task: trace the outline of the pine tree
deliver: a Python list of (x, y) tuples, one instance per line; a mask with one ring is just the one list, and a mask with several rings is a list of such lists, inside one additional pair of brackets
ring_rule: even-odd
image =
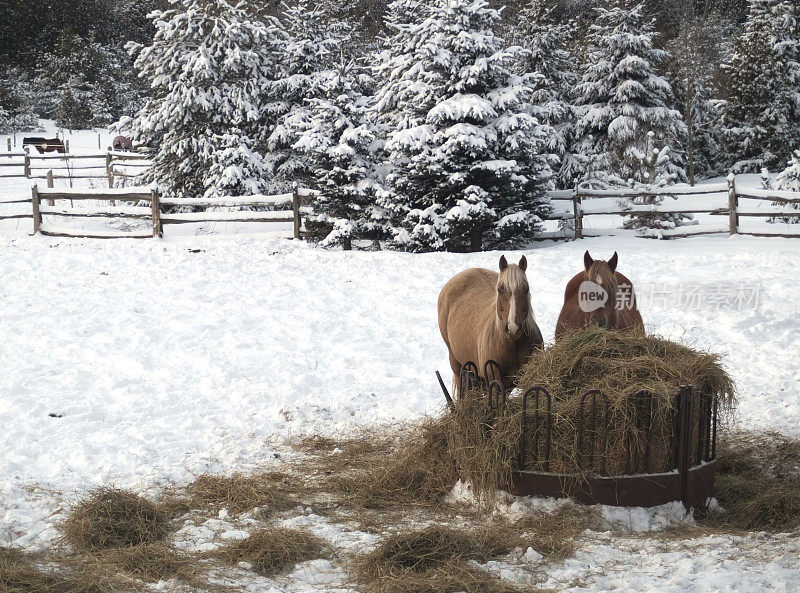
[(324, 89), (344, 49), (348, 32), (345, 24), (335, 20), (322, 3), (314, 7), (312, 0), (299, 0), (290, 6), (286, 5), (281, 18), (289, 34), (278, 39), (275, 50), (280, 59), (280, 67), (274, 86), (274, 93), (281, 99), (275, 103), (275, 109), (271, 114), (275, 122), (267, 139), (269, 167), (274, 175), (270, 189), (277, 192), (288, 191), (294, 181), (309, 181), (310, 164), (306, 155), (291, 148), (298, 141), (297, 128), (289, 122), (307, 117), (314, 99), (324, 96)]
[[(665, 51), (653, 48), (653, 24), (643, 16), (643, 3), (632, 0), (617, 0), (609, 8), (597, 7), (595, 21), (591, 26), (587, 58), (577, 90), (577, 119), (575, 130), (574, 158), (581, 164), (583, 182), (625, 183), (629, 181), (647, 183), (647, 132), (654, 132), (656, 144), (673, 148), (687, 131), (679, 112), (671, 107), (672, 93), (669, 83), (653, 70), (665, 58)], [(677, 154), (673, 152), (673, 164), (680, 165)]]
[[(776, 189), (784, 191), (789, 191), (800, 192), (800, 150), (795, 150), (790, 159), (787, 167), (776, 177)], [(787, 217), (774, 217), (769, 219), (769, 222), (791, 223), (800, 224), (800, 216), (792, 217)], [(781, 202), (774, 202), (772, 205), (786, 207), (788, 204)], [(800, 209), (800, 204), (796, 203), (789, 205), (794, 209)]]
[(538, 75), (534, 82), (531, 103), (534, 108), (533, 115), (551, 126), (552, 132), (548, 134), (547, 149), (559, 157), (560, 161), (557, 183), (558, 187), (572, 187), (575, 183), (575, 163), (567, 150), (568, 140), (574, 121), (574, 110), (571, 104), (571, 96), (578, 79), (576, 58), (570, 50), (576, 40), (575, 29), (573, 22), (558, 22), (554, 13), (558, 4), (553, 0), (531, 0), (520, 11), (516, 20), (515, 41), (526, 50), (518, 61), (519, 72)]
[(386, 141), (387, 160), (393, 167), (386, 179), (388, 191), (380, 196), (380, 204), (386, 209), (394, 243), (405, 249), (415, 251), (440, 250), (464, 251), (498, 246), (523, 244), (540, 230), (540, 216), (550, 209), (542, 191), (552, 176), (544, 146), (546, 128), (526, 111), (532, 91), (533, 75), (519, 76), (510, 71), (517, 51), (504, 48), (492, 30), (501, 17), (482, 0), (437, 0), (424, 7), (418, 2), (402, 0), (389, 8), (396, 32), (387, 49), (387, 61), (379, 71), (378, 107), (382, 120), (393, 129)]
[(733, 54), (726, 66), (729, 92), (724, 114), (724, 136), (729, 158), (737, 161), (736, 170), (758, 171), (762, 166), (778, 166), (789, 158), (792, 146), (800, 145), (800, 79), (800, 7), (792, 0), (750, 0), (748, 16), (743, 34), (735, 41)]
[(39, 91), (51, 96), (52, 114), (58, 125), (72, 129), (106, 125), (117, 119), (123, 109), (119, 90), (125, 86), (124, 70), (109, 49), (97, 42), (92, 38), (84, 39), (67, 30), (63, 30), (51, 51), (43, 56), (38, 81)]
[(292, 149), (310, 157), (313, 186), (321, 193), (313, 202), (314, 213), (305, 219), (306, 236), (319, 241), (322, 246), (342, 245), (346, 249), (350, 249), (354, 239), (369, 239), (376, 241), (388, 237), (381, 223), (385, 216), (376, 203), (376, 197), (381, 188), (376, 179), (376, 154), (380, 149), (380, 135), (375, 126), (375, 115), (370, 94), (374, 82), (365, 68), (355, 63), (343, 61), (324, 86), (324, 96), (314, 99), (310, 109), (291, 121), (299, 137)]
[(688, 180), (693, 186), (696, 178), (716, 174), (725, 167), (721, 142), (721, 128), (719, 124), (721, 114), (714, 77), (724, 51), (724, 39), (730, 28), (725, 20), (716, 15), (704, 15), (698, 17), (688, 16), (681, 20), (677, 35), (667, 43), (669, 75), (671, 85), (675, 92), (676, 104), (688, 129), (684, 145), (686, 156)]
[[(662, 188), (674, 184), (682, 173), (682, 169), (674, 164), (670, 148), (666, 146), (659, 148), (655, 146), (654, 139), (655, 135), (651, 130), (648, 134), (648, 141), (646, 155), (641, 166), (644, 171), (643, 175), (644, 183), (632, 182), (631, 187)], [(692, 219), (692, 215), (677, 213), (649, 212), (641, 212), (627, 216), (623, 224), (625, 229), (669, 229), (689, 224)], [(661, 195), (657, 196), (638, 196), (629, 200), (625, 199), (618, 201), (619, 205), (624, 208), (631, 206), (644, 205), (658, 205), (663, 204), (666, 198), (678, 199), (674, 196)]]
[(4, 80), (4, 84), (0, 86), (0, 128), (0, 133), (4, 133), (39, 130), (38, 114), (33, 111), (31, 104), (31, 95), (27, 81), (21, 69), (9, 67), (0, 67), (0, 80)]
[(153, 13), (156, 32), (152, 45), (145, 47), (132, 46), (132, 51), (138, 53), (135, 63), (140, 75), (151, 83), (151, 95), (127, 126), (135, 139), (155, 148), (148, 180), (154, 180), (164, 194), (190, 197), (209, 195), (256, 193), (267, 186), (263, 156), (253, 149), (271, 103), (272, 81), (277, 70), (273, 49), (282, 32), (276, 20), (261, 22), (248, 12), (244, 3), (234, 5), (224, 0), (180, 0), (173, 9)]

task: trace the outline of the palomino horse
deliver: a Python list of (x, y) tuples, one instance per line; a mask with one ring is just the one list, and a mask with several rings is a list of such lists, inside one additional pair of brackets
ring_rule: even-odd
[(543, 347), (542, 335), (534, 319), (530, 301), (529, 285), (526, 275), (527, 260), (523, 255), (518, 265), (508, 264), (505, 257), (501, 256), (499, 263), (499, 273), (483, 268), (472, 268), (461, 272), (449, 280), (441, 290), (438, 300), (438, 317), (440, 332), (449, 351), (449, 359), (454, 374), (456, 391), (460, 392), (460, 372), (463, 364), (471, 361), (477, 364), (479, 373), (483, 373), (487, 361), (492, 360), (498, 364), (500, 375), (488, 378), (502, 380), (505, 385), (510, 386), (514, 375), (535, 349)]
[(623, 275), (616, 271), (618, 256), (615, 251), (609, 261), (593, 260), (587, 250), (584, 255), (584, 270), (576, 275), (569, 281), (565, 290), (564, 303), (556, 325), (555, 336), (556, 340), (568, 330), (587, 327), (591, 325), (609, 329), (643, 329), (643, 320), (637, 308), (635, 295), (631, 281)]

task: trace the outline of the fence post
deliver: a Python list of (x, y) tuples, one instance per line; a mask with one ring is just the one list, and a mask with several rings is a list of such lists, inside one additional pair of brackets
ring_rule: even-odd
[(42, 221), (42, 217), (40, 209), (40, 201), (38, 189), (38, 185), (34, 184), (32, 187), (32, 198), (33, 224), (33, 234), (37, 234), (40, 230), (41, 225)]
[(691, 385), (684, 385), (680, 387), (679, 396), (679, 423), (678, 446), (678, 471), (680, 479), (680, 496), (686, 510), (690, 511), (688, 486), (691, 454), (693, 405), (693, 390)]
[(729, 229), (730, 235), (738, 234), (738, 213), (737, 215), (738, 199), (735, 190), (735, 177), (732, 172), (727, 176), (728, 188), (729, 216)]
[(10, 136), (7, 140), (8, 153), (9, 152), (11, 152), (12, 148), (12, 141)]
[[(109, 147), (109, 151), (106, 156), (106, 166), (109, 188), (110, 189), (114, 188), (113, 158)], [(116, 203), (115, 200), (110, 200), (110, 205), (114, 207)]]
[(301, 221), (300, 216), (300, 201), (299, 196), (298, 183), (295, 181), (292, 186), (293, 190), (292, 195), (292, 203), (294, 226), (294, 231), (293, 236), (295, 240), (300, 238)]
[(151, 202), (153, 226), (153, 237), (158, 238), (163, 237), (163, 229), (160, 216), (160, 197), (155, 189), (151, 189)]
[[(54, 188), (54, 184), (53, 173), (52, 169), (49, 169), (47, 174), (46, 181), (48, 188)], [(48, 203), (50, 206), (54, 206), (55, 202), (53, 198), (48, 198)]]
[(101, 148), (101, 135), (102, 134), (98, 133), (98, 150), (102, 149)]
[(574, 238), (579, 239), (583, 238), (582, 229), (582, 219), (583, 215), (582, 210), (582, 199), (576, 188), (573, 196), (574, 218)]
[(25, 148), (24, 167), (24, 173), (26, 178), (30, 178), (31, 172), (31, 168), (29, 148), (27, 147)]
[(65, 146), (66, 154), (69, 154), (70, 152), (70, 146), (69, 139), (66, 139), (65, 142)]

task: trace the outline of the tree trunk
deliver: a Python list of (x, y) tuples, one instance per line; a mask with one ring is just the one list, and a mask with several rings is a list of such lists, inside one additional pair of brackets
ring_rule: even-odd
[(684, 119), (687, 127), (687, 133), (688, 137), (687, 148), (688, 172), (690, 186), (695, 186), (695, 171), (694, 150), (693, 117), (692, 105), (693, 101), (693, 81), (687, 80), (686, 106)]
[(352, 239), (350, 236), (346, 236), (348, 237), (343, 238), (343, 243), (342, 243), (344, 251), (345, 250), (352, 250)]
[(472, 230), (470, 238), (470, 252), (477, 252), (482, 250), (482, 228), (476, 228)]

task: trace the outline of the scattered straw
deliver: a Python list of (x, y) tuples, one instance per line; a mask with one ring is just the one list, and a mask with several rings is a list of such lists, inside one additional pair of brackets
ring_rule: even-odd
[(62, 526), (62, 531), (67, 542), (78, 552), (84, 552), (123, 547), (156, 542), (166, 538), (170, 516), (156, 504), (133, 492), (109, 488), (102, 488), (95, 491), (86, 499), (78, 503), (72, 510)]
[(439, 421), (427, 421), (407, 432), (394, 450), (389, 451), (386, 441), (379, 442), (377, 455), (371, 452), (367, 441), (358, 441), (365, 444), (357, 448), (360, 454), (357, 458), (345, 449), (335, 457), (329, 456), (317, 460), (326, 466), (325, 473), (330, 476), (323, 480), (321, 488), (341, 498), (350, 506), (359, 506), (370, 509), (381, 509), (395, 506), (424, 505), (430, 506), (440, 504), (444, 495), (450, 491), (457, 480), (456, 468), (447, 451), (447, 426)]
[(271, 576), (291, 568), (297, 563), (327, 556), (327, 547), (324, 541), (307, 531), (274, 527), (268, 527), (252, 533), (246, 539), (230, 542), (211, 553), (211, 556), (232, 565), (237, 565), (242, 562), (250, 563), (254, 571), (265, 576)]
[(238, 514), (258, 508), (268, 512), (292, 509), (298, 504), (295, 494), (302, 489), (299, 481), (282, 472), (267, 472), (248, 475), (239, 473), (229, 476), (218, 476), (210, 474), (202, 474), (187, 486), (188, 505), (192, 510), (205, 509), (219, 510), (224, 507), (234, 514)]
[(715, 481), (716, 488), (715, 495), (724, 512), (711, 513), (705, 523), (709, 525), (723, 526), (751, 530), (790, 530), (800, 527), (800, 439), (794, 439), (775, 433), (751, 433), (742, 432), (722, 437), (718, 447), (718, 470)]
[(101, 589), (94, 583), (84, 583), (74, 580), (68, 575), (63, 574), (55, 569), (45, 568), (30, 555), (17, 549), (0, 546), (0, 593), (102, 593)]
[(133, 579), (149, 582), (158, 582), (164, 580), (175, 579), (194, 584), (200, 584), (199, 578), (202, 571), (197, 564), (198, 557), (178, 550), (166, 542), (154, 542), (127, 547), (95, 551), (91, 553), (62, 557), (59, 563), (72, 567), (72, 573), (81, 575), (82, 579), (106, 585), (103, 589), (114, 589), (127, 584)]
[(485, 561), (510, 552), (518, 543), (515, 537), (519, 533), (506, 528), (492, 529), (458, 530), (442, 526), (432, 526), (424, 529), (398, 533), (388, 537), (372, 552), (358, 557), (354, 563), (354, 572), (357, 583), (370, 593), (433, 593), (463, 591), (468, 593), (513, 592), (515, 588), (468, 564), (468, 560)]

